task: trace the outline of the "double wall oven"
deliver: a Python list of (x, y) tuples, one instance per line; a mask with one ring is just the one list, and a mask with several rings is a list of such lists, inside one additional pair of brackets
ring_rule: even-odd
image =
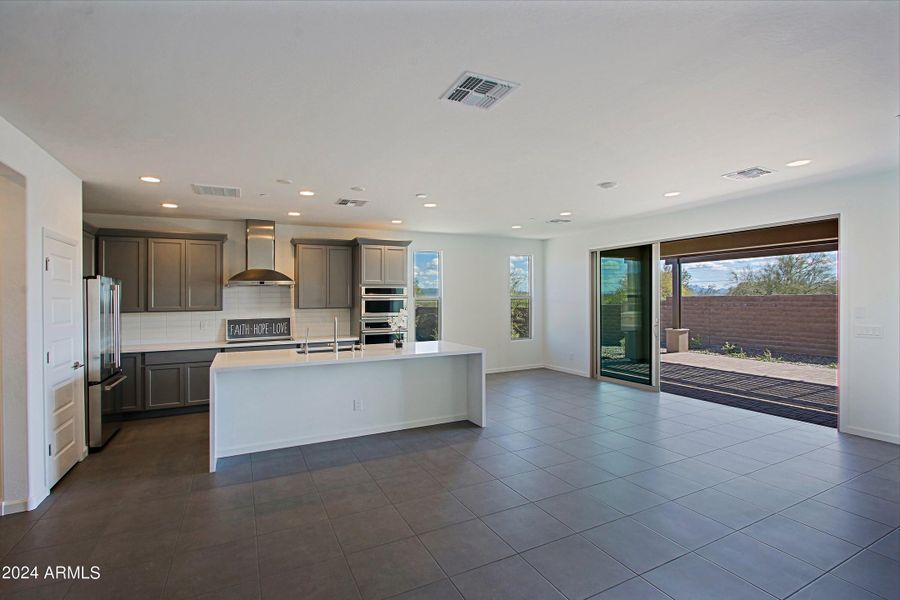
[(407, 328), (396, 327), (391, 323), (391, 319), (407, 309), (407, 288), (391, 286), (362, 286), (360, 300), (360, 340), (363, 345), (390, 343), (398, 336), (405, 340)]

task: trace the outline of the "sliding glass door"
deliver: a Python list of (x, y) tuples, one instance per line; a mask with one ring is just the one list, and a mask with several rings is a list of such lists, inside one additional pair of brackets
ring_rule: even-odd
[(658, 275), (653, 267), (657, 262), (658, 249), (651, 245), (593, 251), (592, 258), (593, 349), (593, 375), (598, 378), (618, 381), (658, 390), (658, 310), (654, 302), (655, 290), (658, 285)]

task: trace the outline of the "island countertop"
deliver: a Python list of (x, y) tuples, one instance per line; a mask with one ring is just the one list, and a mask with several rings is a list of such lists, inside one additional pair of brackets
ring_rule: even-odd
[(407, 342), (400, 350), (389, 344), (370, 345), (361, 350), (343, 350), (336, 357), (334, 352), (321, 352), (306, 354), (295, 349), (279, 349), (275, 350), (221, 353), (217, 354), (210, 368), (211, 373), (238, 370), (252, 370), (310, 366), (321, 366), (329, 364), (349, 364), (471, 354), (484, 354), (484, 349), (446, 341), (435, 341), (431, 342)]

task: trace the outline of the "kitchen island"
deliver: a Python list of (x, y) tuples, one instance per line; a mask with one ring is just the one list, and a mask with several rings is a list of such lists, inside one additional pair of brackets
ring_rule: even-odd
[(401, 350), (389, 345), (371, 345), (362, 350), (305, 354), (294, 349), (248, 352), (218, 353), (210, 368), (210, 471), (215, 472), (218, 458), (358, 436), (463, 420), (485, 426), (485, 358), (483, 349), (444, 341), (408, 343)]

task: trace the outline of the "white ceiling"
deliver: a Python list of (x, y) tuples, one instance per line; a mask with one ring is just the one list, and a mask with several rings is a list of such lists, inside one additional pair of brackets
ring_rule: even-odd
[[(390, 219), (403, 218), (402, 229), (547, 237), (623, 217), (727, 198), (772, 186), (798, 185), (799, 181), (896, 167), (898, 160), (898, 62), (900, 2), (822, 2), (354, 3), (0, 2), (0, 113), (85, 180), (85, 211), (215, 218), (273, 218), (281, 222), (391, 228)], [(521, 83), (521, 87), (490, 112), (458, 105), (438, 98), (465, 69)], [(241, 199), (219, 199), (193, 195), (190, 182), (242, 187)], [(720, 178), (723, 173), (758, 164), (779, 171), (762, 179), (738, 183)], [(364, 209), (333, 206), (339, 196), (371, 200)], [(564, 209), (576, 213), (570, 226), (544, 223)], [(788, 170), (784, 163), (801, 157), (815, 160), (810, 166)], [(440, 207), (424, 210), (417, 194), (424, 191)], [(139, 183), (145, 173), (162, 177), (162, 185)], [(619, 188), (603, 192), (597, 182), (618, 180)], [(300, 188), (316, 190), (314, 199), (297, 197)], [(159, 207), (164, 200), (180, 204), (176, 212)], [(662, 198), (670, 189), (683, 192), (679, 198)], [(295, 185), (275, 184), (276, 178), (291, 178)]]

